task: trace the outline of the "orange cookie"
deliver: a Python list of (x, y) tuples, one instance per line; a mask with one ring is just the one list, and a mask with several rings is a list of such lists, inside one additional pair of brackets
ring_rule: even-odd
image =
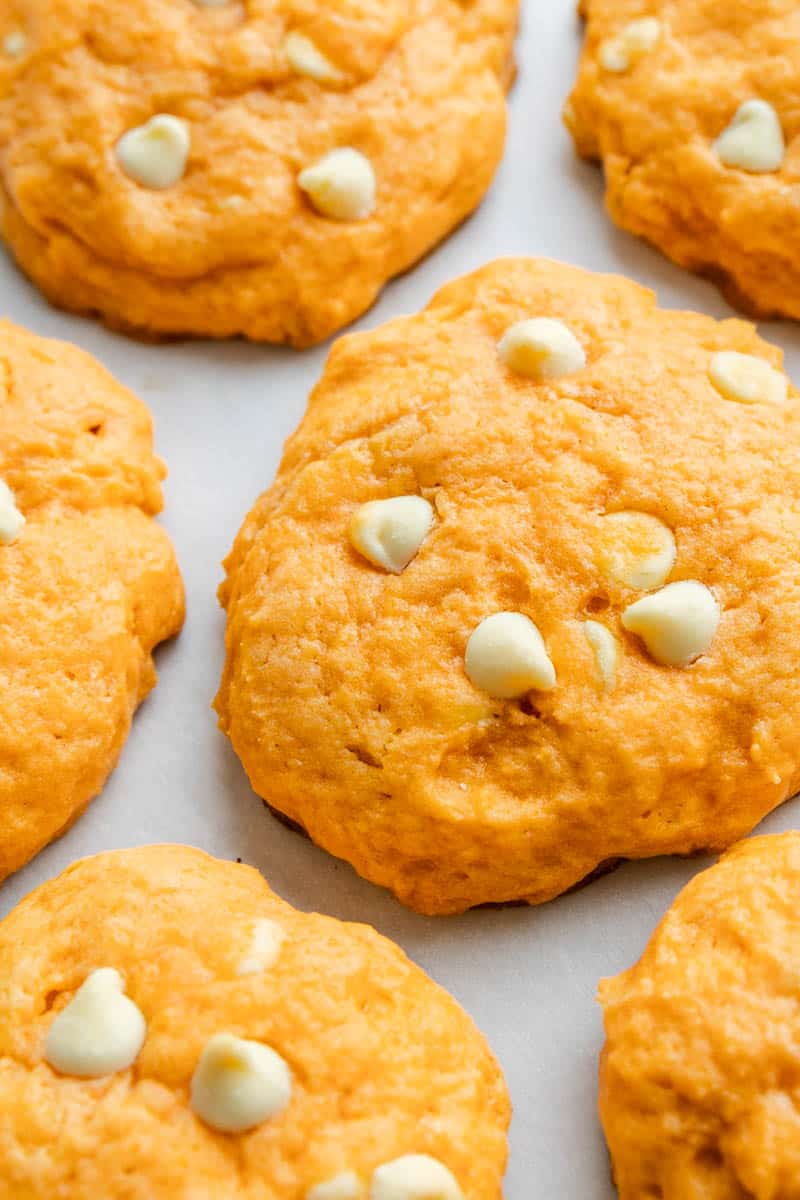
[(366, 310), (388, 279), (407, 268), (458, 225), (482, 200), (502, 155), (518, 0), (341, 0), (333, 6), (313, 0), (142, 0), (5, 0), (0, 18), (0, 231), (23, 268), (53, 302), (139, 334), (236, 335), (303, 346), (322, 340)]
[(31, 894), (0, 925), (0, 1196), (5, 1200), (134, 1200), (409, 1200), (500, 1200), (510, 1109), (502, 1074), (480, 1034), (460, 1007), (392, 944), (369, 928), (296, 911), (273, 894), (257, 872), (181, 846), (154, 846), (86, 858)]
[(603, 162), (609, 211), (618, 224), (653, 243), (679, 264), (714, 278), (731, 302), (759, 314), (800, 317), (800, 240), (795, 195), (800, 179), (800, 6), (791, 0), (581, 0), (588, 30), (578, 81), (564, 114), (580, 155)]
[(600, 986), (607, 1038), (601, 1062), (600, 1108), (621, 1200), (793, 1200), (800, 1195), (800, 1049), (797, 1035), (800, 949), (797, 914), (800, 897), (800, 834), (795, 832), (745, 841), (685, 887), (656, 931), (637, 966)]
[(781, 370), (781, 356), (745, 323), (657, 309), (652, 293), (622, 278), (599, 276), (547, 261), (505, 259), (444, 288), (423, 313), (338, 341), (274, 482), (246, 519), (226, 568), (227, 662), (217, 704), (220, 719), (260, 796), (306, 829), (313, 839), (422, 913), (447, 913), (489, 901), (544, 901), (574, 886), (607, 860), (726, 847), (794, 792), (800, 782), (799, 687), (800, 399)]
[(71, 345), (41, 339), (0, 321), (0, 880), (17, 869), (71, 824), (103, 786), (125, 742), (134, 710), (157, 682), (151, 654), (155, 644), (177, 633), (183, 620), (183, 591), (175, 556), (167, 535), (152, 519), (162, 508), (163, 463), (152, 454), (152, 423), (146, 408), (90, 357)]

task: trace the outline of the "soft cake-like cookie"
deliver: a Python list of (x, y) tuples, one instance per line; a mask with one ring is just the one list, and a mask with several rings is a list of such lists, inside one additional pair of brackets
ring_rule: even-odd
[(505, 259), (443, 289), (424, 312), (337, 342), (299, 430), (290, 440), (276, 481), (246, 519), (226, 568), (227, 662), (217, 704), (219, 716), (258, 793), (334, 853), (423, 913), (448, 913), (489, 901), (544, 901), (570, 888), (610, 859), (726, 847), (794, 791), (800, 781), (800, 566), (800, 403), (781, 368), (781, 356), (745, 323), (657, 309), (652, 293), (622, 278), (598, 276), (547, 261)]
[(510, 1109), (502, 1074), (480, 1034), (457, 1003), (372, 929), (294, 910), (272, 893), (257, 872), (181, 846), (153, 846), (86, 858), (28, 896), (0, 926), (0, 1196), (14, 1200), (95, 1199), (207, 1200), (500, 1200)]
[(800, 317), (800, 246), (795, 197), (800, 175), (796, 137), (800, 129), (800, 6), (793, 0), (581, 0), (588, 28), (577, 84), (564, 113), (580, 155), (601, 161), (605, 170), (608, 208), (615, 222), (656, 245), (679, 264), (714, 278), (731, 302), (759, 314)]
[(110, 324), (144, 334), (236, 335), (303, 346), (321, 340), (365, 311), (387, 280), (410, 266), (473, 210), (486, 192), (502, 154), (518, 0), (340, 0), (336, 5), (304, 0), (108, 0), (6, 0), (0, 20), (0, 231), (21, 265), (51, 300), (69, 309), (96, 313)]
[(675, 900), (636, 967), (601, 984), (607, 1040), (601, 1061), (600, 1108), (621, 1200), (697, 1200), (794, 1199), (800, 1192), (800, 1048), (797, 1037), (798, 966), (800, 955), (797, 910), (800, 903), (800, 833), (755, 838), (737, 846), (715, 866), (696, 877)]
[(67, 828), (101, 788), (115, 764), (128, 733), (133, 712), (157, 681), (151, 653), (156, 644), (178, 632), (183, 618), (183, 590), (174, 552), (166, 534), (153, 519), (162, 506), (163, 463), (153, 455), (151, 418), (145, 407), (89, 356), (71, 345), (41, 339), (0, 321), (0, 880), (16, 869)]

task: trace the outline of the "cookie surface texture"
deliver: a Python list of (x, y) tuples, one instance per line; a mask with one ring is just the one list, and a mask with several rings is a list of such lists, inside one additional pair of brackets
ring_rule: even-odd
[[(657, 309), (652, 293), (622, 278), (596, 275), (548, 261), (508, 259), (446, 286), (422, 313), (337, 342), (274, 482), (247, 517), (226, 566), (227, 662), (216, 708), (257, 793), (335, 854), (421, 912), (446, 914), (485, 902), (544, 901), (572, 887), (607, 860), (725, 848), (796, 790), (800, 765), (797, 627), (800, 615), (796, 542), (800, 508), (799, 401), (782, 370), (780, 354), (744, 323)], [(414, 524), (405, 508), (370, 503), (403, 496), (423, 497), (434, 513), (429, 523)], [(378, 555), (402, 545), (402, 558)]]
[[(99, 1189), (108, 1200), (186, 1200), (212, 1196), (219, 1200), (303, 1200), (316, 1194), (365, 1200), (371, 1183), (375, 1194), (500, 1200), (510, 1106), (500, 1070), (473, 1023), (455, 1002), (391, 943), (369, 928), (296, 911), (273, 894), (257, 871), (178, 846), (152, 846), (85, 859), (27, 897), (0, 926), (0, 1196), (22, 1200), (93, 1200)], [(77, 1079), (70, 1061), (55, 1069), (47, 1057), (78, 1022), (89, 987), (96, 1042), (124, 1033), (125, 1009), (140, 1014), (141, 1036), (129, 1046), (129, 1065), (117, 1065), (104, 1078)], [(280, 1094), (248, 1119), (256, 1122), (242, 1132), (221, 1132), (211, 1124), (231, 1098), (220, 1085), (230, 1068), (239, 1082), (237, 1101), (254, 1097), (258, 1073), (280, 1081)], [(417, 1191), (401, 1186), (411, 1176), (438, 1186)], [(396, 1180), (394, 1192), (377, 1186), (386, 1175)]]
[(604, 164), (607, 205), (614, 222), (652, 243), (677, 263), (716, 281), (732, 304), (756, 315), (800, 317), (800, 236), (794, 214), (794, 195), (800, 176), (796, 139), (800, 129), (800, 10), (794, 0), (655, 0), (643, 5), (624, 0), (582, 0), (587, 32), (577, 82), (565, 109), (565, 119), (581, 156)]
[(642, 1200), (656, 1195), (668, 1200), (691, 1200), (700, 1196), (723, 1200), (743, 1200), (750, 1197), (795, 1198), (800, 1177), (800, 1132), (795, 1083), (800, 1065), (796, 1033), (797, 966), (800, 955), (796, 916), (800, 893), (800, 835), (794, 832), (751, 839), (738, 845), (715, 866), (697, 876), (677, 897), (636, 966), (601, 985), (607, 1040), (601, 1062), (600, 1110), (611, 1153), (620, 1200)]
[(309, 0), (161, 0), (110, 0), (99, 9), (93, 0), (15, 0), (0, 13), (0, 231), (20, 264), (53, 303), (99, 316), (112, 326), (146, 336), (235, 336), (304, 346), (320, 341), (366, 311), (388, 279), (409, 267), (470, 214), (486, 193), (502, 154), (519, 0), (344, 0), (332, 6)]
[[(68, 827), (103, 786), (126, 740), (134, 711), (156, 682), (152, 648), (178, 631), (183, 619), (183, 589), (172, 546), (164, 530), (153, 519), (162, 507), (163, 464), (153, 453), (152, 421), (146, 408), (87, 354), (68, 344), (41, 339), (3, 322), (0, 326), (0, 479), (12, 500), (0, 498), (0, 835), (0, 878), (7, 876)], [(15, 510), (25, 519), (3, 545), (3, 513)]]

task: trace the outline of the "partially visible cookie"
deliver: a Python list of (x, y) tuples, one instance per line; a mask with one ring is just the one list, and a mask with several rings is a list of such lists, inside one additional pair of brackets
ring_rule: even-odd
[(600, 1111), (611, 1154), (620, 1200), (697, 1200), (795, 1199), (800, 1181), (800, 1045), (797, 1034), (800, 981), (800, 939), (797, 916), (800, 899), (800, 834), (795, 832), (745, 841), (684, 888), (655, 932), (638, 965), (600, 986), (607, 1038), (601, 1062)]
[(170, 541), (153, 519), (162, 507), (163, 463), (153, 454), (151, 417), (145, 407), (89, 356), (71, 345), (39, 338), (0, 321), (0, 879), (13, 872), (70, 825), (102, 787), (126, 740), (134, 710), (157, 681), (151, 653), (156, 644), (178, 632), (183, 618), (183, 585)]
[(800, 652), (796, 632), (800, 624), (800, 399), (781, 368), (781, 356), (745, 323), (657, 309), (652, 293), (626, 280), (540, 260), (501, 260), (444, 288), (422, 313), (337, 342), (273, 484), (248, 515), (226, 565), (227, 661), (217, 703), (219, 717), (259, 796), (305, 828), (313, 839), (422, 913), (449, 913), (487, 902), (545, 901), (571, 888), (608, 860), (726, 847), (800, 785)]
[(577, 83), (564, 112), (580, 155), (603, 162), (609, 211), (618, 224), (651, 242), (679, 264), (714, 278), (732, 303), (756, 314), (800, 317), (800, 244), (795, 197), (800, 175), (797, 135), (800, 131), (800, 9), (794, 0), (581, 0), (588, 27)]
[(459, 1005), (373, 929), (296, 911), (273, 894), (257, 872), (181, 846), (153, 846), (86, 858), (31, 894), (0, 925), (0, 1195), (27, 1200), (128, 1200), (135, 1195), (152, 1200), (463, 1200), (500, 1200), (510, 1109), (502, 1074), (481, 1036)]
[(303, 346), (322, 340), (366, 310), (388, 279), (409, 267), (465, 218), (485, 195), (502, 154), (519, 0), (341, 0), (333, 6), (314, 0), (137, 0), (106, 0), (101, 9), (89, 0), (10, 0), (0, 15), (0, 231), (20, 264), (50, 299), (63, 307), (97, 314), (111, 325), (146, 335), (236, 335)]

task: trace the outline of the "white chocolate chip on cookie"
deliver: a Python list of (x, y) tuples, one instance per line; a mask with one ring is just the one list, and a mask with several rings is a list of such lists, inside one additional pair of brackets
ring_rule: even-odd
[(232, 193), (219, 199), (216, 206), (219, 211), (228, 211), (241, 209), (245, 203), (245, 197), (238, 193)]
[(18, 58), (23, 56), (26, 52), (28, 48), (28, 39), (26, 34), (19, 29), (7, 34), (2, 43), (2, 49), (4, 54), (11, 58)]
[(720, 622), (720, 606), (710, 589), (700, 582), (687, 580), (673, 583), (639, 600), (624, 610), (621, 620), (624, 627), (642, 639), (651, 657), (664, 666), (686, 667), (709, 649)]
[(663, 32), (662, 22), (654, 17), (644, 17), (631, 22), (617, 35), (607, 39), (601, 43), (599, 54), (600, 63), (604, 70), (613, 73), (625, 73), (642, 57), (656, 46), (661, 39)]
[(377, 184), (374, 170), (370, 161), (363, 153), (351, 148), (340, 148), (330, 152), (314, 164), (303, 170), (298, 177), (299, 187), (307, 193), (313, 206), (321, 215), (343, 221), (353, 221), (367, 219), (375, 209)]
[(600, 623), (593, 620), (586, 620), (583, 627), (586, 638), (594, 654), (597, 669), (605, 691), (610, 691), (614, 688), (616, 680), (616, 672), (619, 655), (619, 645), (617, 640), (608, 628)]
[(287, 1064), (274, 1050), (259, 1042), (242, 1039), (228, 1033), (221, 1033), (212, 1037), (205, 1046), (191, 1081), (191, 1107), (206, 1124), (221, 1132), (236, 1133), (251, 1129), (283, 1110), (290, 1102), (292, 1086), (291, 1075)]
[(142, 125), (130, 130), (119, 139), (116, 148), (116, 157), (124, 173), (135, 182), (147, 188), (158, 190), (169, 188), (179, 181), (185, 173), (191, 142), (189, 127), (182, 119), (166, 114), (158, 114)]
[(781, 167), (785, 154), (785, 142), (780, 120), (775, 109), (766, 101), (755, 99), (742, 104), (731, 122), (714, 143), (713, 148), (723, 165), (755, 173), (768, 173), (776, 171)]
[(716, 390), (726, 399), (748, 404), (760, 402), (784, 404), (788, 395), (788, 379), (764, 359), (734, 351), (721, 351), (714, 355), (709, 366), (709, 378)]
[(25, 518), (17, 507), (14, 495), (9, 487), (0, 479), (0, 545), (10, 545), (16, 540), (25, 523)]
[(349, 537), (353, 548), (374, 565), (399, 575), (417, 554), (433, 523), (433, 509), (430, 503), (422, 497), (410, 495), (366, 502), (355, 512), (349, 527)]
[(291, 68), (298, 74), (309, 78), (321, 84), (337, 84), (343, 81), (344, 75), (317, 47), (311, 39), (297, 31), (291, 31), (284, 40), (284, 51)]
[(515, 373), (540, 381), (558, 378), (582, 370), (586, 364), (586, 356), (582, 346), (570, 329), (560, 321), (548, 318), (533, 318), (516, 323), (505, 334), (499, 343), (498, 350), (501, 360)]
[(256, 974), (274, 965), (278, 958), (286, 935), (279, 923), (267, 918), (260, 918), (255, 923), (252, 930), (249, 946), (245, 955), (238, 964), (236, 974), (241, 977)]
[(462, 1191), (451, 1171), (437, 1159), (424, 1154), (409, 1154), (396, 1159), (377, 1168), (373, 1174), (368, 1200), (464, 1200)]
[(494, 697), (502, 699), (519, 698), (532, 689), (551, 690), (556, 686), (556, 673), (538, 628), (527, 616), (516, 612), (499, 612), (483, 620), (472, 633), (467, 644), (465, 659), (466, 673), (474, 685)]
[(314, 1186), (307, 1191), (305, 1200), (362, 1200), (365, 1193), (365, 1187), (358, 1175), (352, 1171), (346, 1171), (326, 1181)]
[(100, 968), (90, 974), (65, 1008), (58, 1013), (49, 1028), (45, 1045), (44, 1057), (49, 1064), (62, 1074), (85, 1078), (99, 1078), (130, 1067), (138, 1055), (146, 1036), (146, 1023), (141, 1011), (124, 992), (124, 981), (119, 972), (112, 968)]
[(631, 588), (646, 590), (659, 586), (665, 582), (673, 568), (676, 556), (676, 544), (671, 530), (659, 519), (647, 513), (629, 510), (606, 514), (602, 519), (597, 551), (600, 568), (607, 578)]

